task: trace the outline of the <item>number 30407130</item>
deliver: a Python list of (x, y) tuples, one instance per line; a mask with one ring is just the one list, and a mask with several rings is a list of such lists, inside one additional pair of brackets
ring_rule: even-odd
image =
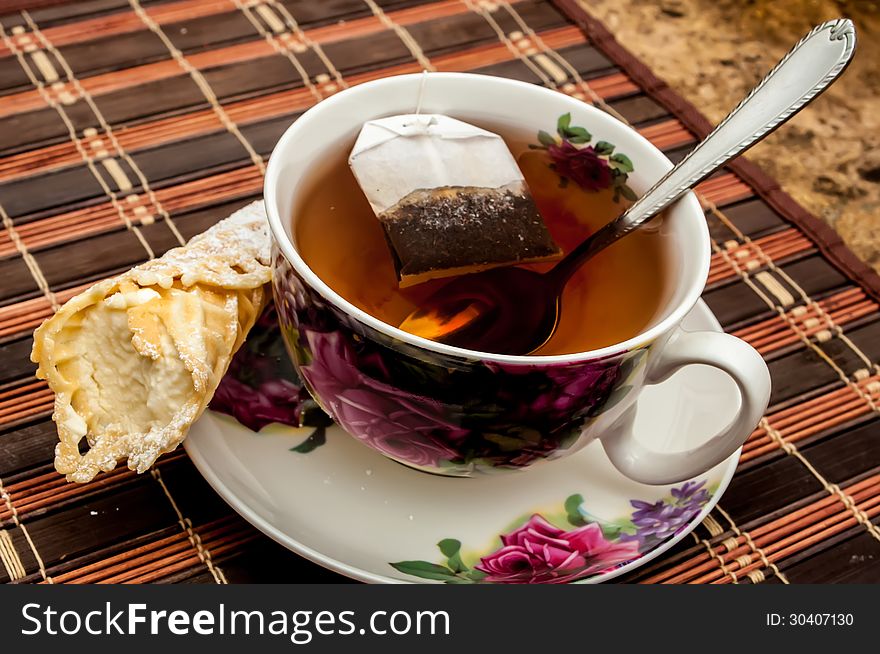
[(820, 613), (793, 613), (785, 615), (776, 613), (770, 613), (766, 614), (766, 622), (767, 626), (852, 626), (854, 623), (854, 616), (850, 613)]

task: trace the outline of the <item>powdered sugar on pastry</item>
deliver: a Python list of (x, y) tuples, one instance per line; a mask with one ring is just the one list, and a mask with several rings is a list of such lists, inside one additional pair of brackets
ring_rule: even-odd
[[(99, 472), (112, 470), (121, 459), (139, 473), (149, 468), (158, 456), (177, 447), (209, 401), (235, 353), (264, 305), (270, 275), (270, 239), (263, 202), (254, 202), (173, 251), (114, 278), (102, 281), (72, 299), (35, 331), (32, 359), (38, 365), (37, 376), (46, 380), (55, 394), (54, 415), (60, 441), (56, 447), (55, 468), (71, 481), (88, 482)], [(80, 453), (83, 438), (88, 442), (87, 452)]]

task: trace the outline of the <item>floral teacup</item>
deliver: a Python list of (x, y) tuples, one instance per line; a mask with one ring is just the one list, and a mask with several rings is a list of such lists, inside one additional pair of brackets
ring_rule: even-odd
[[(600, 439), (612, 463), (627, 476), (644, 483), (663, 484), (690, 479), (734, 454), (758, 422), (770, 396), (769, 374), (763, 359), (741, 339), (714, 332), (684, 332), (678, 325), (698, 300), (708, 274), (710, 255), (709, 236), (703, 212), (692, 193), (678, 202), (664, 219), (661, 232), (673, 283), (662, 314), (638, 336), (601, 350), (558, 356), (510, 356), (465, 350), (414, 336), (378, 320), (342, 298), (306, 265), (291, 234), (291, 220), (308, 171), (332, 149), (349, 147), (365, 120), (412, 111), (421, 92), (421, 110), (502, 126), (507, 133), (530, 135), (539, 127), (570, 113), (570, 125), (586, 125), (597, 146), (579, 157), (573, 149), (581, 139), (562, 124), (563, 141), (550, 153), (575, 181), (615, 184), (624, 195), (644, 191), (672, 166), (666, 157), (639, 134), (602, 111), (560, 93), (521, 82), (473, 74), (431, 73), (425, 85), (421, 75), (404, 75), (369, 82), (338, 93), (307, 111), (283, 134), (270, 159), (265, 182), (265, 199), (275, 245), (273, 287), (281, 326), (299, 374), (318, 403), (352, 436), (392, 459), (419, 470), (453, 476), (518, 469), (573, 453), (594, 439)], [(635, 439), (630, 429), (639, 392), (645, 385), (661, 382), (681, 367), (693, 364), (713, 365), (731, 376), (740, 390), (740, 410), (731, 425), (688, 452), (665, 452)], [(598, 159), (602, 142), (614, 144), (629, 157)]]

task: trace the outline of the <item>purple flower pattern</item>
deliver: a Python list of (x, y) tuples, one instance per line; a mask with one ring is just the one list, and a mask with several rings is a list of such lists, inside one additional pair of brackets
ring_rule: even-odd
[(632, 515), (632, 522), (635, 528), (635, 534), (623, 536), (638, 542), (641, 548), (647, 547), (672, 537), (686, 527), (696, 514), (698, 514), (709, 499), (708, 490), (704, 488), (705, 482), (689, 481), (682, 486), (671, 490), (671, 499), (665, 499), (652, 503), (636, 500), (630, 502), (635, 511)]

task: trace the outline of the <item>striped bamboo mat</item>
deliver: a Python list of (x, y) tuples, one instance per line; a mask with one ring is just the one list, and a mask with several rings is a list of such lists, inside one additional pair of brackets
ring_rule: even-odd
[[(172, 248), (260, 194), (265, 160), (282, 130), (306, 108), (344, 87), (391, 74), (429, 69), (483, 72), (547, 85), (608, 110), (633, 125), (676, 161), (709, 129), (704, 119), (621, 47), (573, 1), (499, 0), (92, 0), (39, 8), (0, 17), (0, 389), (0, 582), (177, 582), (316, 581), (341, 579), (278, 547), (242, 521), (210, 490), (181, 450), (164, 457), (153, 472), (139, 476), (121, 468), (86, 486), (67, 485), (50, 467), (55, 437), (49, 389), (32, 377), (31, 332), (58, 305), (87, 285)], [(880, 282), (843, 247), (836, 235), (810, 216), (749, 163), (741, 162), (700, 185), (715, 252), (705, 299), (727, 330), (751, 342), (767, 359), (775, 384), (768, 413), (745, 446), (739, 470), (718, 508), (668, 555), (623, 578), (627, 582), (766, 583), (880, 581), (880, 310)]]

